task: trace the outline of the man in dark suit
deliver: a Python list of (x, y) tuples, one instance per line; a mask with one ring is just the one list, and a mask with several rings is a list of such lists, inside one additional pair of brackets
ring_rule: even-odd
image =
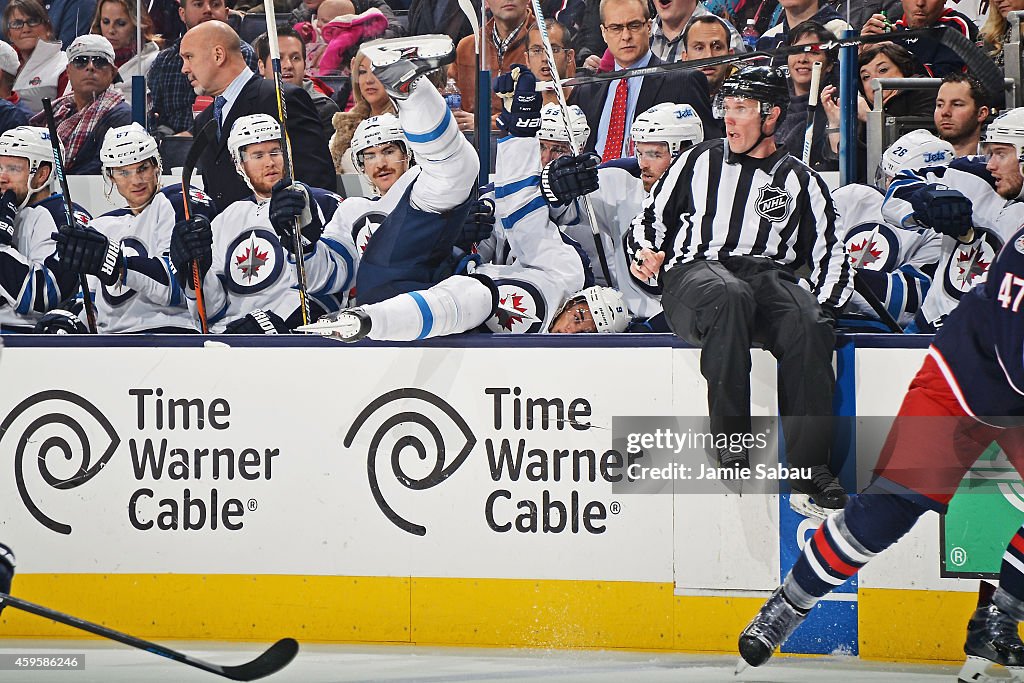
[[(199, 165), (207, 193), (211, 195), (218, 207), (224, 207), (252, 193), (235, 171), (234, 164), (227, 147), (228, 134), (234, 121), (248, 114), (263, 113), (278, 117), (275, 83), (251, 72), (242, 56), (239, 37), (226, 23), (209, 20), (189, 30), (181, 41), (180, 54), (183, 60), (182, 70), (198, 93), (213, 96), (215, 102), (196, 117), (192, 134), (199, 134), (210, 120), (218, 120), (220, 125), (211, 125), (211, 138), (200, 157)], [(296, 179), (309, 185), (334, 191), (336, 187), (336, 174), (319, 117), (310, 96), (301, 88), (285, 83), (282, 88), (287, 114), (287, 124)]]
[[(723, 136), (722, 123), (713, 117), (707, 80), (702, 72), (687, 70), (678, 70), (662, 76), (635, 77), (612, 82), (596, 83), (575, 87), (569, 100), (583, 109), (592, 130), (585, 149), (601, 154), (604, 161), (631, 155), (630, 127), (637, 116), (655, 105), (667, 102), (691, 105), (702, 120), (706, 139)], [(664, 63), (650, 51), (650, 10), (644, 0), (604, 0), (601, 4), (601, 32), (615, 61), (615, 69), (652, 66)]]

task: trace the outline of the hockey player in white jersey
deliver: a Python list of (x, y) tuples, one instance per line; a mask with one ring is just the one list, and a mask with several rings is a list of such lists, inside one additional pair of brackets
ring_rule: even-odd
[(888, 223), (920, 231), (932, 230), (943, 234), (941, 253), (932, 286), (908, 331), (935, 332), (966, 292), (986, 279), (988, 269), (1006, 240), (1024, 221), (1024, 203), (1019, 201), (1022, 184), (1021, 165), (1024, 153), (1024, 108), (1017, 108), (1000, 115), (988, 127), (982, 141), (983, 151), (988, 157), (963, 157), (956, 159), (948, 166), (901, 172), (891, 184), (883, 204), (883, 213)]
[[(90, 276), (91, 289), (96, 293), (97, 328), (100, 333), (186, 333), (198, 331), (198, 326), (188, 307), (182, 289), (172, 271), (168, 253), (173, 225), (185, 219), (181, 183), (159, 189), (162, 166), (156, 140), (137, 123), (111, 129), (106, 133), (100, 152), (105, 188), (108, 197), (115, 188), (128, 205), (93, 219), (89, 226), (63, 226), (57, 237), (59, 258), (64, 267)], [(216, 214), (211, 199), (198, 189), (189, 188), (192, 212), (212, 220)]]
[(540, 193), (540, 145), (533, 136), (539, 125), (540, 104), (532, 74), (517, 65), (496, 81), (495, 91), (508, 95), (506, 109), (498, 120), (512, 135), (499, 141), (495, 177), (496, 213), (500, 220), (501, 242), (508, 241), (510, 258), (508, 264), (487, 263), (470, 269), (470, 273), (453, 275), (433, 287), (407, 292), (383, 301), (345, 311), (302, 329), (353, 342), (366, 336), (379, 340), (414, 340), (484, 328), (493, 332), (623, 332), (630, 317), (620, 294), (611, 288), (591, 287), (582, 290), (585, 278), (584, 260), (575, 247), (565, 241), (548, 215), (548, 207)]
[[(45, 128), (22, 126), (7, 131), (0, 135), (0, 332), (30, 332), (42, 315), (78, 293), (78, 280), (76, 274), (61, 267), (56, 256), (52, 234), (66, 221), (63, 197), (51, 193), (53, 156), (49, 133)], [(75, 206), (75, 219), (85, 225), (91, 217), (82, 207)]]
[(253, 190), (253, 195), (224, 208), (211, 222), (199, 214), (174, 226), (170, 256), (193, 313), (197, 304), (191, 281), (191, 264), (195, 262), (203, 275), (203, 294), (211, 332), (255, 334), (285, 332), (299, 322), (301, 312), (295, 266), (293, 227), (299, 222), (311, 310), (316, 314), (338, 309), (334, 294), (348, 290), (355, 272), (355, 252), (351, 240), (321, 238), (324, 226), (336, 210), (340, 198), (328, 191), (285, 180), (285, 174), (280, 124), (267, 114), (252, 114), (236, 119), (226, 142), (239, 174)]
[[(883, 153), (875, 179), (875, 187), (859, 184), (848, 184), (833, 191), (832, 196), (838, 212), (843, 218), (843, 238), (858, 280), (867, 285), (902, 328), (911, 323), (929, 289), (941, 249), (941, 236), (933, 231), (917, 232), (901, 229), (886, 222), (882, 213), (882, 202), (892, 180), (901, 171), (948, 165), (956, 155), (951, 144), (924, 130), (915, 130), (899, 138)], [(842, 327), (867, 330), (888, 328), (882, 325), (878, 315), (859, 292), (854, 292), (839, 321)]]

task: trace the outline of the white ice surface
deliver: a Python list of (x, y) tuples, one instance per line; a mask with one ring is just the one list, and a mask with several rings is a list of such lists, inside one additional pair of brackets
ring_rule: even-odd
[[(287, 668), (265, 680), (269, 683), (343, 683), (366, 682), (409, 683), (480, 683), (503, 682), (554, 683), (719, 683), (881, 683), (950, 683), (959, 667), (873, 663), (846, 657), (793, 658), (777, 657), (760, 669), (749, 669), (734, 677), (735, 657), (595, 651), (453, 648), (300, 644), (300, 654)], [(0, 640), (0, 654), (85, 654), (85, 671), (0, 671), (0, 682), (23, 683), (184, 683), (228, 680), (180, 663), (114, 643), (94, 641)], [(255, 657), (266, 645), (188, 641), (160, 643), (191, 656), (222, 665), (240, 664)]]

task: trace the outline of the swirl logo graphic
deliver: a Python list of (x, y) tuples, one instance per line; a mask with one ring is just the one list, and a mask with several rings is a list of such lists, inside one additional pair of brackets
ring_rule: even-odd
[[(427, 405), (416, 406), (418, 410), (403, 410), (384, 419), (372, 434), (367, 451), (367, 470), (370, 489), (380, 509), (394, 525), (411, 534), (422, 536), (426, 535), (426, 528), (405, 518), (393, 509), (383, 495), (378, 477), (378, 455), (390, 456), (391, 471), (398, 483), (408, 489), (419, 491), (434, 487), (449, 477), (461, 466), (475, 446), (477, 440), (468, 425), (451, 405), (432, 393), (416, 388), (402, 388), (383, 394), (365, 407), (355, 419), (344, 439), (344, 447), (349, 448), (362, 427), (376, 413), (396, 401), (416, 402)], [(420, 476), (412, 476), (403, 465), (403, 453), (409, 448), (421, 463), (429, 463), (429, 469)], [(445, 446), (460, 436), (465, 443), (450, 462), (446, 463), (447, 456), (453, 450)], [(454, 427), (443, 428), (423, 412), (440, 413), (447, 417)]]
[[(14, 460), (16, 484), (25, 507), (39, 522), (51, 530), (66, 535), (72, 532), (71, 526), (53, 519), (41, 510), (30, 493), (28, 481), (37, 481), (35, 471), (44, 483), (53, 489), (62, 490), (73, 489), (87, 482), (102, 470), (120, 444), (120, 438), (104, 415), (89, 401), (73, 393), (62, 390), (47, 390), (26, 398), (11, 411), (0, 425), (0, 443), (9, 437), (13, 439), (19, 428)], [(91, 419), (92, 424), (85, 424), (78, 418)], [(42, 413), (34, 417), (36, 407), (41, 407)], [(93, 447), (100, 442), (107, 444), (100, 448)], [(29, 421), (22, 429), (20, 423)], [(93, 461), (96, 452), (102, 453)]]

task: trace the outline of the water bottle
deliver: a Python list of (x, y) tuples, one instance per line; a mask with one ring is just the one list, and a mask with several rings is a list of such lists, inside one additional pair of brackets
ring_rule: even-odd
[(461, 110), (462, 106), (462, 95), (454, 79), (450, 77), (442, 93), (447, 104), (451, 110)]
[(750, 50), (755, 50), (757, 42), (760, 36), (755, 27), (755, 19), (748, 19), (745, 27), (741, 35), (744, 42)]

